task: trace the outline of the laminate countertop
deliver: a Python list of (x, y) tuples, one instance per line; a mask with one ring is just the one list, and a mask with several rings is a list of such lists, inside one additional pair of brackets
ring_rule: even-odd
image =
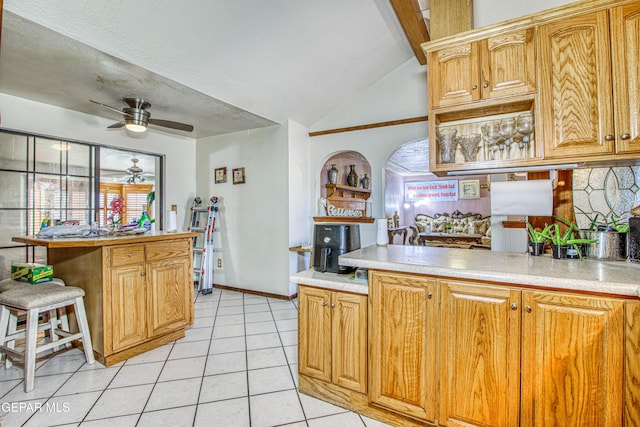
[[(533, 256), (523, 253), (518, 253), (418, 246), (395, 245), (381, 246), (372, 245), (340, 256), (339, 265), (417, 274), (484, 281), (507, 285), (528, 286), (547, 289), (568, 290), (616, 295), (624, 297), (640, 297), (640, 265), (626, 261), (600, 261), (589, 259), (578, 260), (566, 259), (553, 259), (551, 255)], [(322, 287), (322, 281), (329, 288), (333, 276), (308, 270), (291, 277), (292, 282)], [(341, 290), (350, 279), (334, 275), (340, 278), (332, 289)]]

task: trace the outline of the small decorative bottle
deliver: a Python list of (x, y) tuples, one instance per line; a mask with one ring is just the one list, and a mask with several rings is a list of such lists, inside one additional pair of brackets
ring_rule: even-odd
[(369, 189), (370, 183), (370, 179), (367, 175), (366, 172), (361, 179), (360, 181), (361, 185), (361, 187), (365, 189)]
[(355, 187), (359, 186), (358, 185), (358, 176), (356, 171), (355, 170), (355, 165), (349, 165), (350, 169), (350, 171), (347, 177), (347, 182), (348, 186)]
[(331, 168), (328, 171), (328, 178), (329, 184), (337, 184), (339, 172), (335, 164), (331, 164)]
[(395, 211), (395, 213), (393, 217), (393, 223), (395, 228), (399, 228), (400, 226), (400, 222), (399, 215), (397, 211)]

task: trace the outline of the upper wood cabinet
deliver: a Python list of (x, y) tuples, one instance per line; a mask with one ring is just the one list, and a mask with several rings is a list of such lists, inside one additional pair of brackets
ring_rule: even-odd
[(463, 282), (440, 280), (440, 327), (438, 332), (440, 348), (440, 362), (439, 423), (448, 426), (517, 426), (519, 422), (520, 404), (519, 398), (520, 392), (520, 290), (504, 287), (468, 284)]
[(616, 137), (616, 152), (621, 153), (640, 153), (640, 16), (640, 3), (634, 3), (614, 8), (610, 11), (612, 50), (612, 68)]
[(545, 157), (549, 158), (634, 153), (640, 153), (640, 41), (638, 37), (640, 30), (640, 1), (614, 8), (572, 17), (540, 27), (540, 106)]
[(371, 310), (370, 329), (370, 380), (369, 399), (373, 403), (416, 418), (431, 421), (435, 420), (436, 372), (436, 283), (435, 279), (417, 277), (405, 274), (380, 272), (376, 271), (370, 275), (369, 292)]
[(534, 28), (516, 30), (477, 41), (454, 45), (430, 52), (428, 58), (428, 71), (430, 102), (431, 108), (435, 108), (463, 104), (482, 99), (490, 99), (504, 96), (524, 94), (536, 91), (536, 64)]
[(522, 291), (523, 312), (522, 331), (522, 419), (520, 425), (527, 426), (609, 426), (636, 425), (630, 417), (623, 421), (624, 386), (624, 301), (611, 298), (578, 296), (568, 294), (528, 291)]
[(543, 136), (545, 157), (570, 157), (599, 154), (612, 154), (614, 150), (614, 134), (611, 75), (611, 62), (608, 11), (602, 11), (577, 16), (539, 27), (540, 105), (541, 122), (537, 123), (538, 130)]
[(367, 387), (367, 296), (334, 291), (306, 286), (299, 286), (299, 373), (306, 375), (361, 393), (366, 393)]

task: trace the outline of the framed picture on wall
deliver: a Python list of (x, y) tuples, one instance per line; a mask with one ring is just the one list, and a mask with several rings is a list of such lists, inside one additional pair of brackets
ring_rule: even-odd
[(245, 183), (245, 168), (243, 167), (241, 168), (234, 168), (232, 172), (233, 178), (233, 184), (240, 184)]
[(227, 182), (227, 169), (226, 167), (222, 167), (220, 168), (216, 168), (214, 171), (214, 181), (216, 184), (219, 183), (223, 183)]
[(459, 199), (476, 199), (480, 198), (480, 189), (479, 180), (461, 180), (459, 183)]

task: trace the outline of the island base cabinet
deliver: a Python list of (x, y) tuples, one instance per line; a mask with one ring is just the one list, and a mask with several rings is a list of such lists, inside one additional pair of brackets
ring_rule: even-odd
[(520, 363), (520, 290), (504, 287), (467, 284), (463, 282), (440, 280), (440, 327), (439, 331), (440, 387), (438, 404), (440, 424), (448, 426), (482, 426), (507, 427), (519, 425)]
[(370, 273), (369, 294), (371, 311), (370, 322), (370, 403), (422, 420), (435, 421), (436, 362), (435, 357), (436, 346), (436, 280), (417, 277), (406, 274), (381, 272)]
[(360, 393), (366, 393), (367, 383), (367, 296), (304, 286), (300, 286), (298, 291), (299, 305), (299, 373)]
[(527, 291), (523, 291), (522, 380), (522, 426), (544, 427), (549, 426), (622, 426), (624, 378), (623, 371), (624, 345), (624, 301), (601, 297), (592, 297)]
[(112, 324), (112, 350), (116, 352), (141, 342), (147, 338), (146, 317), (146, 285), (144, 264), (118, 267), (111, 270), (111, 304)]

